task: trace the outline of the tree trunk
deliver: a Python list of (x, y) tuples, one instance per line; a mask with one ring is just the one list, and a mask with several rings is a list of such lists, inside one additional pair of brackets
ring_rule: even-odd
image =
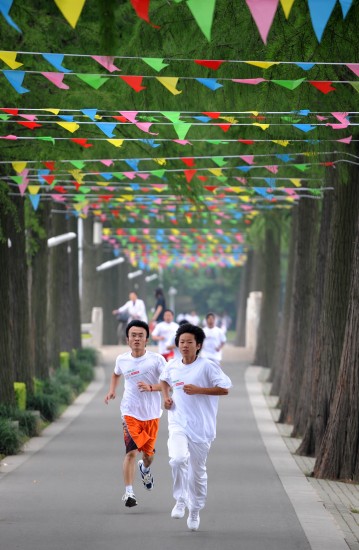
[(254, 364), (270, 368), (273, 363), (273, 358), (274, 344), (277, 334), (279, 307), (280, 285), (280, 224), (278, 218), (272, 216), (266, 218), (265, 242), (264, 261), (264, 271), (265, 275), (260, 317), (257, 345), (254, 360)]
[(287, 344), (284, 366), (286, 384), (281, 385), (280, 396), (279, 394), (281, 410), (279, 422), (292, 423), (298, 404), (298, 389), (301, 385), (304, 367), (305, 344), (308, 340), (310, 329), (309, 322), (314, 291), (314, 276), (315, 254), (317, 239), (317, 219), (319, 206), (317, 201), (303, 198), (299, 201), (298, 214), (298, 233), (296, 247), (296, 257), (294, 270), (292, 303)]
[(100, 302), (99, 275), (96, 271), (96, 267), (102, 263), (103, 259), (103, 248), (101, 244), (97, 245), (93, 244), (93, 225), (94, 221), (92, 217), (88, 217), (83, 222), (83, 237), (82, 250), (83, 254), (82, 273), (82, 285), (81, 308), (81, 321), (88, 324), (91, 320), (92, 311), (93, 307), (100, 307)]
[(10, 272), (10, 308), (11, 320), (10, 324), (11, 328), (10, 339), (11, 351), (13, 360), (15, 380), (26, 384), (27, 390), (30, 392), (33, 386), (34, 366), (32, 361), (30, 344), (29, 303), (28, 275), (26, 251), (25, 228), (25, 199), (18, 194), (12, 197), (12, 201), (16, 209), (20, 228), (16, 228), (14, 224), (10, 222), (8, 235), (11, 241), (10, 258), (9, 266)]
[[(81, 323), (80, 306), (79, 283), (79, 265), (78, 242), (78, 237), (70, 242), (71, 247), (71, 251), (69, 254), (69, 261), (68, 265), (69, 273), (69, 281), (70, 293), (69, 297), (70, 301), (69, 308), (69, 321), (71, 329), (69, 337), (69, 348), (65, 351), (70, 351), (73, 349), (81, 349)], [(77, 233), (77, 219), (73, 217), (69, 219), (68, 224), (69, 231)]]
[(298, 207), (294, 206), (292, 210), (291, 225), (291, 232), (289, 241), (287, 273), (286, 272), (285, 295), (284, 306), (282, 312), (278, 334), (275, 344), (275, 348), (272, 369), (271, 367), (270, 380), (272, 381), (271, 394), (276, 396), (279, 395), (282, 381), (286, 347), (288, 336), (290, 313), (292, 302), (293, 283), (295, 252), (295, 247), (297, 238), (298, 224)]
[(0, 242), (0, 311), (1, 309), (0, 321), (0, 402), (6, 404), (15, 404), (14, 382), (13, 359), (11, 352), (10, 341), (11, 324), (10, 305), (10, 272), (9, 268), (11, 255), (11, 249), (8, 245), (9, 227), (14, 222), (9, 213), (5, 207), (5, 201), (7, 201), (7, 190), (5, 191), (5, 185), (0, 182), (0, 199), (1, 203), (0, 214), (0, 231), (3, 238)]
[(304, 454), (312, 455), (314, 451), (313, 432), (310, 428), (310, 422), (308, 432), (306, 429), (311, 414), (312, 403), (317, 392), (317, 386), (313, 375), (314, 373), (316, 360), (315, 355), (316, 344), (318, 333), (316, 329), (319, 326), (323, 300), (326, 261), (328, 250), (328, 235), (329, 235), (333, 201), (333, 192), (329, 190), (324, 193), (324, 198), (322, 207), (320, 228), (318, 241), (317, 256), (312, 315), (309, 323), (312, 328), (309, 333), (308, 341), (305, 350), (304, 360), (305, 370), (299, 399), (298, 412), (294, 420), (294, 424), (292, 437), (304, 436), (297, 453), (302, 455), (305, 448)]
[(326, 430), (314, 469), (314, 477), (348, 480), (359, 482), (359, 476), (359, 353), (359, 269), (359, 215), (358, 218), (356, 240), (351, 278), (351, 283), (344, 341), (337, 384)]
[(246, 343), (246, 321), (247, 303), (247, 299), (249, 294), (250, 280), (251, 275), (253, 266), (253, 258), (254, 254), (253, 250), (249, 250), (247, 256), (247, 261), (242, 269), (241, 274), (238, 303), (236, 325), (236, 332), (234, 344), (236, 346), (240, 346), (245, 347)]
[(39, 206), (37, 213), (38, 224), (46, 231), (46, 238), (41, 239), (37, 239), (38, 249), (31, 260), (31, 315), (30, 328), (34, 360), (35, 376), (42, 380), (48, 378), (50, 361), (48, 355), (47, 345), (48, 335), (47, 311), (48, 297), (47, 285), (48, 281), (48, 266), (49, 250), (47, 244), (47, 237), (50, 232), (51, 220), (51, 203), (47, 201), (43, 201)]
[(356, 166), (348, 176), (348, 182), (338, 181), (339, 173), (335, 180), (334, 199), (332, 220), (330, 233), (328, 237), (328, 253), (322, 310), (318, 333), (318, 344), (316, 352), (315, 375), (318, 390), (314, 404), (313, 423), (315, 447), (315, 455), (319, 451), (325, 431), (336, 386), (342, 351), (347, 314), (351, 271), (356, 231), (356, 224), (359, 207), (359, 188), (357, 179), (354, 171)]

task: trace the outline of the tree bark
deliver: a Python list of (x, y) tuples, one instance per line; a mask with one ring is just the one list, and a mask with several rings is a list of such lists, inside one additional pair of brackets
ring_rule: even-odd
[(265, 274), (259, 326), (258, 329), (258, 337), (254, 360), (254, 364), (270, 368), (273, 364), (273, 358), (274, 344), (277, 334), (279, 307), (280, 285), (280, 226), (279, 219), (273, 216), (266, 218), (265, 242), (264, 261), (264, 272)]
[[(315, 352), (317, 345), (318, 330), (316, 329), (319, 325), (322, 308), (324, 288), (326, 259), (328, 251), (328, 238), (332, 213), (333, 197), (333, 192), (329, 190), (324, 193), (321, 217), (320, 228), (318, 240), (316, 268), (312, 314), (309, 324), (312, 328), (309, 333), (307, 345), (305, 347), (304, 365), (305, 369), (299, 400), (298, 409), (294, 422), (292, 437), (304, 436), (297, 453), (304, 454), (312, 455), (314, 451), (314, 447), (313, 432), (310, 428), (308, 421), (312, 414), (312, 403), (317, 392), (317, 386), (316, 381), (313, 375), (314, 373), (316, 361)], [(307, 424), (310, 429), (306, 430)]]
[[(71, 330), (69, 336), (69, 347), (68, 351), (81, 348), (81, 323), (80, 306), (79, 283), (79, 266), (78, 243), (78, 237), (71, 241), (71, 251), (69, 254), (69, 260), (68, 267), (69, 271), (70, 301), (69, 307), (70, 319), (69, 318)], [(68, 220), (69, 231), (77, 233), (77, 219), (73, 217)]]
[(237, 312), (236, 326), (235, 330), (236, 332), (234, 344), (236, 346), (240, 346), (245, 347), (246, 343), (246, 322), (247, 300), (249, 294), (250, 282), (251, 275), (253, 266), (253, 258), (254, 254), (253, 250), (249, 250), (247, 256), (247, 260), (242, 270), (241, 274)]
[(286, 277), (284, 306), (280, 320), (277, 339), (276, 338), (273, 362), (270, 374), (270, 381), (272, 381), (271, 394), (276, 396), (280, 394), (280, 389), (283, 376), (283, 371), (288, 333), (291, 307), (292, 303), (293, 283), (295, 253), (295, 249), (297, 237), (298, 225), (298, 207), (294, 206), (292, 210), (291, 225), (291, 231), (288, 248), (288, 261)]
[(355, 248), (351, 274), (351, 283), (344, 341), (338, 378), (325, 435), (314, 468), (314, 476), (332, 479), (341, 479), (345, 481), (359, 481), (359, 357), (359, 274), (359, 215), (358, 217)]
[(281, 410), (279, 422), (292, 423), (298, 404), (298, 389), (301, 385), (304, 367), (304, 360), (305, 346), (309, 336), (310, 327), (309, 322), (314, 290), (314, 273), (317, 226), (318, 201), (302, 198), (299, 203), (298, 210), (298, 233), (296, 247), (296, 256), (294, 272), (292, 303), (287, 344), (284, 364), (285, 384), (282, 384), (279, 396)]

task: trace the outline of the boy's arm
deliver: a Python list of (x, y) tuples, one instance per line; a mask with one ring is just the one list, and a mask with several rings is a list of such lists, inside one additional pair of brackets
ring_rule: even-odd
[(109, 400), (115, 399), (116, 395), (116, 389), (120, 379), (121, 375), (118, 375), (113, 372), (111, 378), (109, 391), (105, 397), (105, 403), (108, 404)]

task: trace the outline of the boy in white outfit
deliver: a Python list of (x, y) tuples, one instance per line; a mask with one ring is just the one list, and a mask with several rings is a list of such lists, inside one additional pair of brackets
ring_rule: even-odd
[(201, 351), (201, 357), (205, 357), (211, 359), (219, 364), (222, 358), (222, 348), (227, 340), (225, 334), (222, 329), (215, 325), (216, 318), (214, 313), (208, 313), (206, 316), (206, 327), (204, 327), (204, 332), (206, 337), (203, 344)]
[(182, 359), (174, 359), (168, 363), (160, 376), (164, 401), (164, 408), (168, 409), (169, 432), (168, 447), (173, 480), (173, 493), (176, 503), (171, 513), (171, 518), (184, 518), (186, 506), (189, 510), (187, 525), (190, 530), (198, 530), (200, 522), (199, 511), (204, 508), (207, 494), (207, 480), (206, 461), (211, 444), (216, 435), (216, 418), (218, 407), (218, 396), (228, 394), (228, 390), (232, 385), (231, 381), (218, 365), (212, 361), (198, 356), (205, 337), (204, 331), (200, 327), (189, 324), (185, 324), (178, 329), (176, 336), (176, 345), (181, 353)]

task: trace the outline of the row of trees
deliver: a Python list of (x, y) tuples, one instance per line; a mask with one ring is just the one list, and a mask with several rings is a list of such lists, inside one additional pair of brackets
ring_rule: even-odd
[[(273, 395), (279, 395), (280, 422), (293, 424), (293, 436), (303, 438), (297, 453), (316, 457), (314, 476), (359, 481), (359, 351), (359, 332), (358, 328), (359, 300), (358, 286), (359, 276), (359, 190), (357, 166), (353, 164), (345, 169), (331, 169), (327, 174), (327, 188), (323, 201), (303, 199), (294, 207), (290, 219), (290, 237), (287, 249), (289, 254), (280, 253), (283, 236), (280, 231), (287, 223), (270, 214), (265, 220), (265, 246), (249, 254), (242, 278), (240, 295), (245, 298), (251, 290), (263, 290), (263, 297), (257, 347), (253, 363), (270, 368)], [(237, 343), (243, 345), (242, 314), (237, 320)], [(286, 262), (285, 294), (280, 292), (283, 276), (280, 257)], [(244, 303), (242, 298), (240, 310)]]

